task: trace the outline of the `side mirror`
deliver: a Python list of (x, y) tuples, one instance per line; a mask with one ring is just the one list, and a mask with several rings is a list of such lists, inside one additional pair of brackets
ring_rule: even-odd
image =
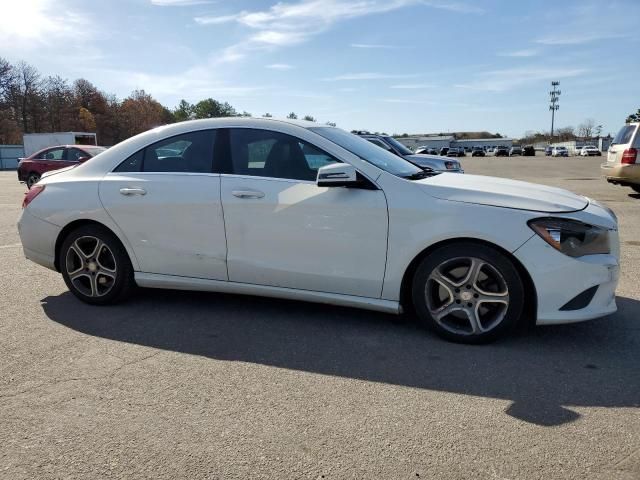
[(358, 173), (354, 166), (347, 163), (334, 163), (322, 167), (318, 169), (317, 180), (316, 182), (318, 187), (346, 187), (359, 185), (361, 182), (358, 178)]
[(88, 158), (92, 158), (87, 156), (82, 156), (77, 159), (78, 162), (82, 163), (88, 160), (90, 159)]

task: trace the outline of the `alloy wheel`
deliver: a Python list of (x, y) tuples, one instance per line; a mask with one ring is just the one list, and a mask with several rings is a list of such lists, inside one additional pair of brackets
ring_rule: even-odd
[(65, 264), (66, 272), (71, 283), (82, 294), (89, 297), (101, 297), (109, 293), (115, 284), (117, 271), (117, 266), (114, 254), (108, 246), (99, 238), (92, 236), (83, 236), (76, 239), (67, 250)]
[(495, 329), (505, 317), (509, 306), (509, 293), (506, 281), (500, 272), (487, 261), (473, 257), (460, 257), (447, 260), (436, 267), (428, 277), (425, 287), (426, 304), (433, 319), (444, 329), (454, 334), (471, 335), (480, 335)]

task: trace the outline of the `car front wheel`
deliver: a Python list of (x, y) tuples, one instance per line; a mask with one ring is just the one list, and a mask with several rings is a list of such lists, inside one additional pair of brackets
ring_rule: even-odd
[(415, 272), (412, 288), (413, 303), (421, 323), (446, 339), (456, 342), (474, 344), (485, 343), (495, 340), (509, 331), (516, 325), (523, 311), (524, 301), (524, 289), (519, 273), (509, 258), (497, 250), (485, 245), (467, 242), (461, 242), (440, 247), (422, 261)]
[(89, 304), (102, 305), (116, 303), (125, 299), (132, 291), (135, 285), (132, 266), (125, 249), (115, 235), (105, 228), (98, 225), (85, 225), (71, 232), (63, 242), (60, 253), (60, 267), (65, 282), (70, 291), (79, 299)]

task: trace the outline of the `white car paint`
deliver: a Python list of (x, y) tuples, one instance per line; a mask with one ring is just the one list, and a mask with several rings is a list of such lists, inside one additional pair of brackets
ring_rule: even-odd
[[(535, 291), (538, 323), (563, 323), (588, 319), (615, 312), (615, 288), (618, 276), (617, 222), (612, 214), (597, 203), (563, 190), (496, 178), (446, 173), (416, 181), (393, 175), (309, 129), (320, 127), (314, 123), (232, 118), (185, 122), (157, 128), (120, 143), (83, 165), (40, 180), (46, 189), (25, 208), (18, 225), (26, 257), (52, 269), (61, 230), (75, 220), (90, 219), (105, 225), (120, 239), (132, 260), (136, 282), (142, 286), (244, 293), (354, 306), (395, 313), (401, 312), (401, 287), (409, 265), (423, 251), (439, 242), (455, 239), (482, 239), (513, 255), (531, 277)], [(274, 130), (300, 138), (353, 166), (379, 190), (318, 186), (312, 182), (223, 174), (161, 173), (117, 173), (112, 170), (128, 156), (162, 138), (197, 130), (238, 127)], [(612, 230), (615, 245), (610, 254), (571, 258), (551, 248), (527, 226), (527, 220), (551, 216), (582, 221)], [(586, 309), (559, 312), (558, 308), (582, 290), (600, 284), (599, 292)], [(120, 195), (121, 188), (146, 191), (144, 195)], [(259, 198), (235, 196), (234, 191), (263, 193)]]

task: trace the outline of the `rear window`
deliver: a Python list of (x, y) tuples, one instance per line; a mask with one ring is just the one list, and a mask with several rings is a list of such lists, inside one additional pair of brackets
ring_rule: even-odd
[(631, 139), (636, 129), (636, 125), (626, 125), (622, 127), (613, 140), (612, 145), (617, 144), (627, 144), (631, 142)]

